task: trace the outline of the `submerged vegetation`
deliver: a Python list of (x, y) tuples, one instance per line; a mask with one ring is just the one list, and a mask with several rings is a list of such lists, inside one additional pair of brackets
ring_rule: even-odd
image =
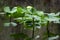
[[(38, 30), (42, 27), (46, 26), (47, 27), (47, 31), (46, 34), (48, 38), (48, 40), (52, 40), (56, 38), (54, 36), (56, 36), (57, 39), (59, 36), (56, 36), (56, 35), (59, 35), (59, 34), (54, 34), (49, 32), (48, 28), (49, 26), (48, 27), (49, 23), (53, 22), (53, 23), (57, 23), (60, 24), (60, 12), (57, 13), (45, 13), (43, 11), (39, 11), (37, 10), (33, 7), (32, 6), (28, 6), (24, 8), (19, 6), (17, 7), (10, 8), (10, 7), (4, 7), (4, 11), (5, 12), (4, 15), (5, 15), (6, 19), (9, 19), (10, 21), (9, 22), (6, 22), (4, 24), (5, 27), (10, 27), (12, 25), (13, 27), (16, 27), (19, 26), (19, 24), (22, 24), (22, 27), (24, 31), (26, 28), (27, 30), (32, 30), (32, 37), (30, 37), (22, 31), (21, 33), (15, 33), (15, 34), (11, 34), (11, 37), (14, 37), (15, 39), (18, 39), (21, 38), (25, 40), (34, 40), (36, 37), (35, 37), (35, 31)], [(37, 36), (39, 39), (40, 35), (39, 36)], [(13, 21), (12, 21), (12, 18), (13, 18)], [(21, 26), (20, 26), (21, 27)], [(46, 38), (46, 37), (45, 38)]]

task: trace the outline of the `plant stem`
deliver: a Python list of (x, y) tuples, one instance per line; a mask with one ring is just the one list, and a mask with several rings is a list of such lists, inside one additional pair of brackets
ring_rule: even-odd
[[(22, 31), (21, 29), (22, 32), (20, 33), (24, 33), (24, 28), (25, 24), (24, 20), (25, 14), (24, 12), (24, 17), (22, 17)], [(24, 40), (22, 37), (21, 40)]]
[(49, 37), (49, 20), (47, 23), (47, 35), (48, 33), (47, 37)]
[[(21, 26), (18, 21), (17, 23), (16, 21), (17, 24), (15, 32), (15, 34), (19, 34), (21, 31), (20, 30)], [(20, 38), (15, 38), (15, 40), (20, 40)]]
[(32, 38), (34, 40), (34, 26), (35, 28), (34, 17), (32, 23), (33, 21), (33, 27)]

